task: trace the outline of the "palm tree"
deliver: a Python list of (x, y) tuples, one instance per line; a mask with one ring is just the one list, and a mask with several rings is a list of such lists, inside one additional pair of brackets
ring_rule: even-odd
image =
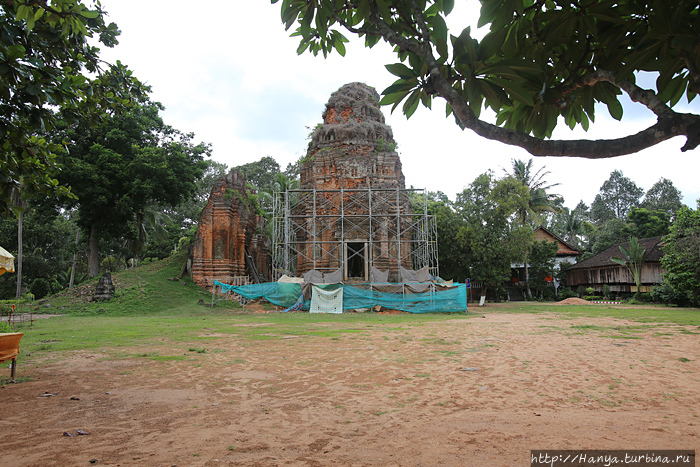
[(135, 237), (126, 241), (126, 245), (131, 251), (134, 260), (133, 265), (134, 267), (138, 265), (139, 256), (144, 250), (150, 238), (153, 237), (155, 241), (161, 241), (166, 239), (168, 234), (165, 225), (173, 221), (165, 212), (153, 207), (148, 207), (137, 212), (135, 222), (135, 226), (137, 230)]
[(620, 244), (619, 248), (623, 256), (624, 257), (611, 257), (610, 259), (616, 263), (626, 267), (629, 270), (633, 277), (637, 288), (636, 296), (640, 295), (642, 266), (646, 258), (648, 253), (639, 243), (637, 237), (631, 237), (629, 241), (629, 250)]
[(579, 235), (582, 235), (584, 231), (584, 219), (578, 209), (570, 210), (565, 206), (559, 214), (559, 229), (562, 237), (572, 246), (578, 250), (580, 247), (580, 242)]
[[(517, 159), (512, 159), (512, 172), (503, 169), (507, 176), (511, 177), (524, 185), (529, 191), (529, 200), (527, 205), (517, 211), (516, 214), (519, 223), (524, 226), (529, 223), (534, 227), (543, 223), (541, 215), (546, 212), (558, 212), (562, 209), (561, 204), (562, 198), (558, 195), (550, 194), (546, 191), (559, 184), (548, 184), (544, 178), (551, 173), (545, 170), (544, 166), (535, 172), (533, 168), (533, 159), (529, 159), (527, 162)], [(529, 272), (527, 251), (523, 260), (525, 268), (525, 277), (526, 291), (528, 298), (532, 297), (529, 281)]]
[[(299, 179), (287, 175), (283, 173), (276, 173), (272, 186), (267, 189), (262, 191), (259, 193), (262, 207), (266, 212), (271, 212), (273, 203), (274, 194), (278, 193), (282, 194), (284, 200), (286, 200), (287, 192), (289, 190), (295, 190), (299, 189), (300, 185)], [(293, 193), (290, 198), (290, 202), (294, 203), (297, 194)]]
[(519, 210), (517, 214), (520, 224), (525, 225), (529, 220), (534, 224), (541, 224), (541, 214), (547, 212), (559, 212), (561, 209), (561, 196), (548, 193), (548, 190), (560, 184), (548, 184), (544, 178), (551, 173), (545, 170), (544, 166), (533, 173), (533, 159), (529, 159), (527, 162), (517, 159), (512, 159), (512, 172), (503, 169), (507, 176), (509, 176), (519, 181), (528, 188), (530, 195), (530, 199), (526, 208)]

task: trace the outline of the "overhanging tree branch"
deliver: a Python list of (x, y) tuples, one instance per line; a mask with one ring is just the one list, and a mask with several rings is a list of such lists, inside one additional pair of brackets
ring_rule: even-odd
[[(387, 69), (400, 79), (384, 91), (383, 104), (398, 106), (404, 99), (403, 112), (409, 118), (420, 103), (429, 108), (433, 95), (445, 99), (458, 124), (486, 138), (523, 148), (535, 156), (560, 156), (599, 159), (635, 153), (676, 136), (685, 136), (687, 140), (681, 151), (694, 150), (700, 143), (700, 115), (676, 112), (672, 108), (685, 94), (690, 102), (698, 91), (700, 62), (695, 54), (700, 14), (692, 2), (661, 2), (622, 0), (605, 4), (576, 2), (574, 6), (562, 0), (547, 2), (536, 0), (528, 8), (520, 9), (511, 2), (483, 0), (479, 25), (490, 24), (490, 32), (480, 40), (472, 39), (469, 27), (457, 35), (450, 35), (444, 18), (452, 11), (453, 0), (361, 0), (283, 0), (282, 16), (287, 28), (296, 22), (300, 26), (294, 34), (302, 37), (299, 50), (326, 53), (334, 48), (344, 55), (346, 40), (339, 31), (328, 29), (334, 25), (366, 39), (369, 48), (381, 38), (393, 46), (402, 63), (387, 65)], [(578, 125), (586, 129), (594, 118), (597, 104), (607, 104), (611, 117), (622, 119), (623, 109), (618, 98), (621, 89), (634, 101), (650, 109), (657, 117), (656, 123), (633, 135), (607, 140), (550, 140), (553, 130), (562, 117), (571, 129)], [(632, 74), (645, 70), (661, 70), (654, 89), (642, 89), (633, 82)], [(497, 113), (497, 125), (480, 119), (480, 112), (487, 107)], [(652, 15), (674, 17), (674, 27), (668, 30), (666, 23), (651, 21)]]
[(630, 81), (616, 82), (614, 72), (600, 71), (590, 74), (578, 83), (578, 87), (601, 81), (607, 81), (623, 89), (632, 99), (645, 105), (653, 111), (658, 117), (657, 123), (636, 134), (616, 139), (598, 140), (544, 140), (519, 131), (498, 126), (481, 120), (477, 117), (464, 99), (441, 72), (439, 64), (434, 56), (429, 42), (406, 38), (395, 32), (377, 14), (372, 14), (369, 19), (380, 35), (388, 42), (404, 50), (411, 51), (425, 60), (429, 70), (430, 82), (437, 94), (448, 102), (462, 125), (485, 138), (522, 148), (535, 156), (579, 157), (593, 159), (610, 158), (635, 153), (677, 136), (687, 136), (687, 141), (681, 150), (686, 151), (694, 149), (700, 144), (700, 115), (676, 113), (659, 99), (653, 91), (642, 89)]

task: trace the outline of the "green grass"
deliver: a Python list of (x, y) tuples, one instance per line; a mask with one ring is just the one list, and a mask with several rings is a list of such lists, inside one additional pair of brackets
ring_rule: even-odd
[[(491, 313), (548, 313), (561, 322), (551, 332), (601, 332), (613, 338), (633, 339), (633, 334), (653, 330), (655, 323), (675, 323), (681, 325), (700, 326), (700, 312), (696, 309), (668, 308), (653, 306), (642, 308), (620, 308), (604, 306), (555, 306), (538, 303), (503, 304), (496, 307), (470, 307), (470, 313), (403, 314), (351, 313), (336, 315), (300, 313), (251, 313), (235, 302), (221, 302), (213, 307), (199, 305), (198, 301), (211, 302), (211, 294), (195, 286), (189, 278), (178, 281), (167, 280), (177, 275), (185, 257), (177, 255), (169, 259), (112, 275), (117, 283), (116, 296), (108, 302), (90, 303), (84, 299), (94, 287), (94, 282), (87, 285), (82, 299), (70, 293), (50, 298), (51, 307), (40, 310), (64, 315), (59, 317), (35, 320), (33, 326), (26, 322), (18, 325), (16, 330), (26, 332), (22, 342), (22, 359), (25, 364), (58, 357), (61, 352), (81, 351), (102, 352), (106, 358), (128, 358), (143, 357), (161, 360), (197, 358), (197, 354), (214, 351), (209, 343), (224, 336), (253, 344), (255, 340), (314, 339), (328, 339), (328, 344), (368, 337), (375, 331), (404, 334), (397, 337), (399, 344), (412, 340), (411, 327), (449, 320), (453, 326), (469, 326), (472, 319)], [(568, 318), (609, 317), (629, 320), (643, 324), (618, 326), (580, 325), (565, 326)], [(422, 345), (431, 346), (446, 357), (453, 357), (457, 352), (443, 348), (458, 342), (438, 337), (419, 339)], [(151, 345), (181, 350), (151, 354), (134, 355)]]
[[(577, 318), (582, 317), (589, 317), (596, 318), (605, 317), (628, 320), (643, 323), (673, 323), (686, 326), (700, 326), (700, 310), (696, 308), (666, 307), (661, 305), (649, 304), (637, 305), (628, 307), (622, 306), (592, 305), (557, 305), (538, 303), (517, 302), (498, 307), (499, 313), (526, 313), (530, 314), (547, 313), (555, 313), (561, 317)], [(471, 307), (470, 311), (483, 312), (478, 307)], [(484, 308), (484, 312), (488, 312), (488, 308)]]
[[(442, 314), (388, 315), (372, 313), (349, 313), (341, 315), (331, 315), (300, 313), (251, 313), (234, 301), (221, 301), (214, 307), (199, 305), (200, 299), (207, 303), (211, 302), (211, 293), (198, 287), (188, 278), (178, 281), (167, 280), (177, 275), (185, 256), (177, 255), (169, 259), (112, 275), (117, 286), (114, 298), (107, 302), (90, 303), (85, 300), (95, 286), (95, 281), (83, 286), (82, 299), (71, 292), (48, 298), (51, 306), (36, 311), (62, 314), (62, 316), (17, 325), (16, 330), (26, 333), (21, 342), (24, 363), (61, 352), (81, 351), (104, 352), (106, 358), (134, 357), (133, 348), (144, 348), (152, 344), (175, 346), (192, 353), (191, 358), (195, 358), (195, 354), (207, 352), (206, 342), (226, 336), (252, 341), (259, 340), (280, 340), (293, 336), (297, 338), (325, 338), (338, 340), (349, 339), (380, 327), (395, 330), (405, 324), (421, 325), (427, 322), (449, 319), (471, 319), (466, 314)], [(176, 356), (144, 355), (144, 357), (160, 360), (189, 358), (181, 354)]]

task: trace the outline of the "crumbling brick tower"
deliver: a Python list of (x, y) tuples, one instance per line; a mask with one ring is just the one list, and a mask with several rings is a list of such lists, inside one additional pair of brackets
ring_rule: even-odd
[(197, 237), (193, 245), (192, 277), (195, 283), (202, 287), (211, 288), (215, 279), (224, 282), (230, 277), (246, 275), (246, 247), (258, 265), (258, 270), (266, 271), (266, 255), (259, 251), (264, 248), (260, 233), (255, 232), (260, 219), (256, 215), (252, 204), (248, 199), (245, 177), (238, 172), (232, 171), (215, 183), (208, 202), (200, 216)]
[(302, 200), (291, 210), (296, 222), (303, 225), (296, 234), (297, 248), (297, 276), (313, 269), (329, 272), (341, 267), (345, 268), (345, 279), (354, 278), (369, 280), (371, 266), (396, 275), (399, 265), (410, 269), (412, 210), (405, 187), (405, 181), (391, 128), (386, 123), (379, 105), (379, 95), (373, 88), (361, 83), (351, 83), (343, 86), (330, 97), (323, 115), (323, 123), (316, 127), (301, 167), (300, 189), (314, 192), (312, 197), (301, 193)]

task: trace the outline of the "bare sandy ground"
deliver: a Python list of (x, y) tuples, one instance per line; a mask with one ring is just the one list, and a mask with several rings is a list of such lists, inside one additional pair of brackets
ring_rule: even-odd
[[(516, 315), (486, 311), (485, 317), (418, 325), (374, 325), (337, 337), (277, 336), (267, 340), (251, 340), (210, 333), (216, 339), (206, 341), (207, 353), (191, 353), (185, 361), (156, 361), (146, 358), (116, 358), (112, 349), (104, 353), (73, 353), (69, 358), (36, 368), (20, 367), (20, 376), (32, 376), (31, 381), (0, 388), (0, 466), (529, 466), (531, 449), (700, 449), (700, 328), (671, 325), (641, 325), (623, 320), (582, 318), (564, 319), (551, 315)], [(133, 353), (158, 351), (162, 355), (183, 355), (183, 346), (135, 349)]]

